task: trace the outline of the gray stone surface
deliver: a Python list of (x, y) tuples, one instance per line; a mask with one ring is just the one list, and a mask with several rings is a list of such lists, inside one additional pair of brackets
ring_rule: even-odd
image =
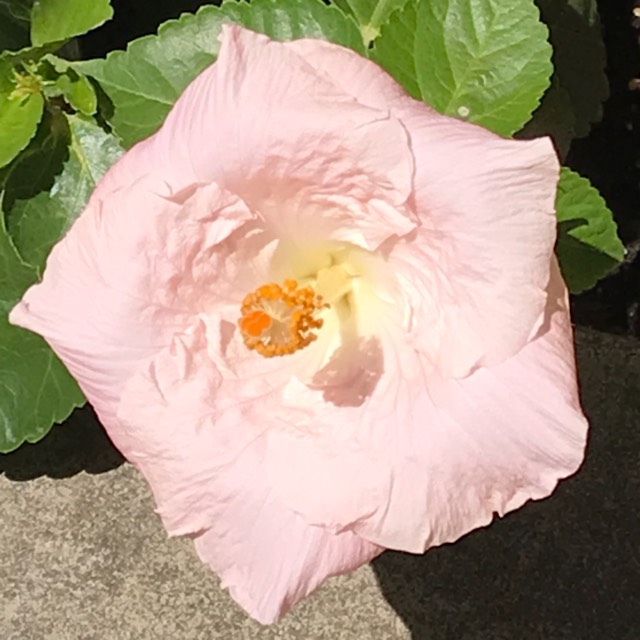
[(0, 544), (3, 562), (0, 571), (0, 598), (4, 608), (0, 624), (1, 640), (310, 640), (352, 640), (364, 638), (409, 638), (408, 632), (382, 596), (371, 568), (366, 566), (354, 574), (334, 579), (277, 625), (265, 628), (249, 619), (220, 587), (216, 577), (199, 562), (189, 540), (167, 538), (154, 512), (151, 496), (140, 476), (128, 464), (96, 476), (82, 472), (65, 479), (42, 477), (25, 482), (1, 481), (0, 498), (4, 506), (0, 530)]
[(189, 540), (167, 539), (153, 509), (152, 499), (143, 481), (112, 449), (88, 412), (78, 413), (65, 425), (56, 429), (42, 442), (0, 458), (0, 498), (3, 508), (0, 523), (0, 640), (395, 640), (530, 640), (630, 640), (640, 637), (640, 620), (635, 603), (640, 594), (638, 541), (640, 537), (637, 498), (640, 487), (640, 342), (580, 329), (578, 336), (584, 401), (593, 426), (587, 461), (577, 476), (563, 483), (551, 499), (532, 504), (484, 529), (420, 557), (391, 553), (349, 576), (334, 579), (275, 626), (263, 627), (249, 619), (218, 586), (217, 579), (198, 562)]

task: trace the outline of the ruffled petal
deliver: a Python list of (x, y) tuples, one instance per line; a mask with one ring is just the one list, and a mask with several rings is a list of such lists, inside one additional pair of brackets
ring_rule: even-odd
[(333, 409), (317, 391), (298, 389), (295, 401), (312, 409), (314, 425), (307, 432), (301, 423), (269, 432), (269, 469), (272, 482), (285, 502), (310, 522), (337, 531), (350, 530), (381, 546), (415, 552), (456, 539), (475, 528), (489, 524), (495, 513), (501, 515), (521, 506), (525, 501), (549, 496), (559, 480), (575, 473), (583, 458), (587, 428), (578, 400), (571, 331), (564, 285), (555, 268), (546, 318), (538, 336), (516, 355), (496, 367), (484, 368), (464, 379), (436, 378), (405, 350), (385, 349), (385, 368), (397, 379), (395, 384), (384, 377), (368, 401), (350, 409), (336, 403)]
[(416, 346), (443, 375), (462, 377), (482, 366), (490, 366), (505, 360), (523, 347), (541, 323), (546, 301), (546, 289), (556, 233), (554, 203), (559, 167), (551, 142), (547, 139), (528, 141), (505, 140), (477, 127), (451, 119), (429, 115), (417, 107), (401, 117), (410, 132), (412, 148), (416, 158), (415, 205), (422, 225), (409, 240), (398, 244), (390, 259), (390, 265), (403, 282), (406, 303), (412, 310), (411, 332)]
[(337, 87), (369, 107), (389, 110), (407, 129), (415, 162), (415, 194), (413, 202), (422, 226), (408, 242), (399, 244), (391, 265), (403, 275), (407, 303), (412, 309), (412, 326), (417, 347), (426, 353), (434, 366), (445, 375), (464, 376), (479, 367), (499, 363), (523, 347), (541, 320), (555, 236), (554, 198), (559, 168), (551, 140), (520, 141), (506, 140), (478, 127), (436, 113), (426, 105), (407, 96), (393, 78), (375, 64), (350, 51), (332, 44), (304, 39), (287, 44)]
[(41, 334), (65, 363), (105, 423), (112, 415), (123, 385), (140, 363), (170, 343), (172, 336), (193, 322), (193, 318), (224, 295), (224, 275), (229, 268), (227, 254), (233, 251), (234, 232), (254, 218), (240, 199), (212, 185), (191, 188), (173, 195), (163, 182), (143, 179), (131, 186), (115, 192), (104, 202), (94, 201), (50, 254), (42, 282), (31, 287), (10, 314), (11, 322)]
[[(282, 237), (328, 237), (345, 241), (345, 230), (356, 228), (369, 248), (376, 248), (388, 235), (408, 233), (416, 224), (405, 204), (411, 192), (413, 165), (405, 128), (387, 111), (364, 106), (326, 80), (286, 45), (234, 25), (224, 26), (218, 61), (194, 80), (178, 101), (152, 142), (153, 153), (182, 169), (182, 182), (171, 186), (178, 189), (190, 182), (215, 182), (242, 197)], [(166, 180), (175, 179), (179, 170), (168, 169)]]
[(113, 192), (149, 174), (160, 177), (176, 192), (196, 182), (215, 182), (236, 193), (268, 220), (279, 235), (293, 237), (321, 237), (353, 242), (374, 249), (390, 235), (408, 233), (416, 223), (406, 203), (412, 188), (413, 161), (405, 129), (382, 103), (374, 109), (357, 102), (350, 94), (324, 78), (294, 50), (293, 43), (279, 43), (236, 25), (224, 25), (218, 59), (188, 86), (157, 133), (134, 146), (108, 171), (92, 196), (92, 202), (106, 198)]
[(254, 617), (264, 623), (273, 622), (330, 576), (350, 571), (376, 556), (382, 549), (348, 532), (334, 536), (322, 528), (309, 526), (302, 517), (288, 509), (270, 488), (265, 470), (266, 421), (261, 421), (259, 400), (245, 407), (231, 398), (223, 398), (222, 376), (207, 352), (207, 334), (204, 324), (199, 322), (173, 341), (171, 347), (161, 352), (127, 383), (118, 412), (119, 427), (108, 430), (112, 439), (129, 460), (144, 474), (154, 494), (158, 512), (171, 535), (191, 534), (195, 536), (196, 548), (203, 561), (219, 574), (235, 599)]

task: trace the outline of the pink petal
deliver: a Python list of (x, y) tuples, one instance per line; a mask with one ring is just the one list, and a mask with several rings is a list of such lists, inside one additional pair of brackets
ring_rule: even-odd
[(497, 364), (519, 351), (531, 337), (541, 321), (546, 301), (545, 291), (555, 239), (554, 200), (559, 167), (553, 148), (549, 139), (526, 141), (504, 140), (479, 128), (452, 119), (436, 118), (426, 113), (419, 115), (417, 108), (403, 120), (409, 130), (416, 159), (415, 203), (422, 224), (410, 242), (399, 244), (389, 263), (400, 276), (413, 317), (411, 329), (416, 345), (442, 374), (461, 377), (482, 366)]
[(489, 524), (495, 513), (503, 514), (521, 506), (526, 500), (547, 497), (559, 481), (575, 472), (582, 461), (588, 424), (581, 412), (577, 392), (571, 330), (563, 283), (555, 268), (545, 323), (538, 337), (511, 358), (497, 366), (482, 369), (462, 380), (432, 377), (411, 362), (410, 351), (399, 349), (396, 361), (392, 350), (385, 351), (385, 367), (396, 380), (395, 384), (384, 376), (370, 398), (358, 407), (335, 406), (331, 410), (320, 393), (298, 389), (297, 400), (315, 413), (317, 420), (306, 434), (303, 424), (269, 432), (269, 475), (284, 501), (313, 524), (325, 526), (334, 531), (351, 530), (370, 541), (386, 547), (415, 552), (456, 539), (475, 528)]
[(279, 235), (331, 238), (359, 243), (373, 249), (391, 234), (403, 235), (415, 226), (415, 220), (405, 204), (412, 187), (413, 164), (405, 129), (384, 107), (373, 109), (359, 104), (351, 95), (322, 77), (285, 43), (276, 42), (235, 25), (224, 25), (218, 60), (195, 79), (179, 99), (158, 133), (132, 148), (104, 177), (93, 196), (97, 200), (149, 173), (159, 176), (176, 192), (193, 183), (214, 182), (237, 194), (268, 221)]
[(412, 242), (400, 246), (391, 264), (403, 273), (408, 303), (413, 309), (416, 347), (428, 354), (433, 365), (446, 375), (465, 376), (477, 367), (499, 363), (523, 347), (542, 317), (545, 301), (544, 290), (549, 278), (549, 265), (555, 240), (554, 198), (559, 168), (551, 142), (547, 139), (523, 142), (503, 139), (473, 125), (439, 115), (425, 105), (406, 96), (397, 83), (377, 65), (348, 50), (328, 43), (306, 40), (287, 44), (340, 90), (350, 94), (362, 104), (376, 108), (386, 108), (406, 127), (415, 159), (415, 209), (422, 224)]
[[(192, 182), (215, 182), (239, 195), (282, 236), (327, 236), (325, 229), (356, 227), (373, 249), (390, 235), (407, 233), (416, 223), (404, 206), (411, 191), (413, 166), (405, 129), (388, 111), (365, 107), (327, 81), (286, 45), (234, 25), (223, 27), (220, 53), (215, 65), (204, 71), (184, 92), (153, 141), (153, 153), (171, 164), (164, 177), (176, 189)], [(343, 233), (333, 238), (346, 239)]]
[[(304, 39), (284, 43), (288, 48), (296, 53), (325, 78), (341, 91), (356, 98), (359, 103), (373, 108), (385, 110), (407, 100), (408, 96), (398, 82), (378, 65), (346, 48), (323, 41), (311, 39)], [(427, 105), (422, 105), (423, 110), (431, 110)]]
[(31, 287), (10, 314), (11, 322), (41, 334), (61, 357), (107, 425), (117, 403), (124, 383), (143, 361), (169, 344), (173, 335), (192, 323), (196, 314), (206, 309), (211, 299), (224, 293), (220, 284), (215, 291), (212, 285), (227, 268), (228, 237), (252, 217), (242, 202), (212, 185), (171, 195), (164, 183), (145, 179), (111, 194), (106, 202), (94, 201), (49, 256), (43, 281)]
[(207, 353), (206, 330), (200, 322), (179, 337), (130, 380), (123, 394), (117, 417), (121, 427), (110, 431), (115, 443), (146, 477), (154, 493), (158, 511), (171, 535), (193, 534), (201, 559), (218, 573), (234, 598), (254, 617), (264, 623), (273, 622), (330, 576), (350, 571), (379, 554), (381, 549), (349, 532), (333, 536), (322, 528), (309, 526), (304, 519), (287, 508), (270, 489), (265, 469), (266, 425), (259, 420), (259, 406), (243, 407), (220, 398), (222, 377)]

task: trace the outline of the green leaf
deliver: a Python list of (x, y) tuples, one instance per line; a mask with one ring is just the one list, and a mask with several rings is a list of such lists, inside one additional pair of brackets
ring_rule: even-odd
[(31, 8), (33, 4), (33, 0), (0, 0), (0, 11), (4, 12), (17, 22), (22, 24), (28, 26), (30, 19)]
[(33, 45), (38, 46), (46, 43), (62, 41), (75, 36), (83, 34), (104, 23), (114, 15), (109, 0), (36, 0), (33, 5), (31, 16), (31, 40)]
[(49, 54), (44, 56), (40, 63), (41, 75), (49, 80), (44, 87), (51, 95), (60, 95), (76, 111), (88, 116), (94, 115), (97, 110), (97, 97), (95, 89), (86, 76), (74, 69), (68, 61), (53, 55)]
[(77, 74), (73, 75), (65, 74), (60, 76), (56, 81), (56, 86), (61, 92), (68, 104), (75, 110), (85, 115), (89, 116), (95, 114), (97, 107), (97, 97), (92, 85), (85, 76)]
[(617, 235), (617, 228), (611, 212), (597, 190), (584, 178), (567, 168), (562, 168), (557, 192), (556, 205), (558, 224), (558, 236), (556, 251), (563, 275), (571, 292), (579, 293), (590, 288), (623, 260), (625, 252), (624, 247)]
[(160, 28), (157, 36), (148, 36), (131, 42), (125, 52), (117, 51), (110, 53), (105, 60), (93, 60), (73, 64), (74, 68), (96, 78), (113, 103), (114, 115), (111, 124), (126, 148), (155, 132), (180, 94), (193, 79), (216, 59), (219, 48), (218, 36), (224, 23), (237, 23), (281, 41), (306, 37), (329, 40), (363, 52), (362, 40), (355, 23), (340, 12), (336, 7), (326, 6), (319, 0), (255, 0), (251, 3), (230, 1), (226, 2), (219, 7), (205, 6), (195, 14), (185, 14), (179, 19), (166, 22)]
[(47, 256), (55, 243), (60, 239), (84, 208), (99, 179), (121, 154), (122, 150), (113, 136), (106, 133), (97, 125), (78, 116), (68, 116), (70, 137), (69, 156), (60, 175), (56, 178), (50, 193), (42, 192), (27, 200), (16, 199), (6, 213), (8, 231), (24, 261), (42, 270)]
[(7, 49), (12, 50), (20, 49), (29, 45), (29, 32), (28, 23), (21, 20), (15, 13), (16, 3), (5, 0), (0, 0), (0, 51)]
[(531, 139), (544, 136), (550, 136), (554, 143), (560, 159), (564, 159), (568, 153), (572, 139), (575, 137), (576, 119), (573, 110), (571, 99), (568, 93), (559, 83), (554, 75), (550, 88), (544, 95), (540, 105), (534, 113), (532, 118), (515, 137), (522, 139)]
[(349, 4), (348, 0), (331, 0), (331, 4), (337, 7), (346, 15), (350, 16), (354, 16), (353, 12)]
[[(41, 58), (47, 54), (59, 49), (59, 44), (50, 43), (45, 45), (37, 47), (28, 46), (16, 51), (10, 51), (6, 50), (0, 52), (0, 92), (5, 92), (7, 86), (11, 85), (11, 90), (16, 89), (16, 78), (12, 71), (13, 68), (20, 75), (29, 77), (37, 80), (34, 75), (34, 70)], [(23, 82), (28, 78), (24, 77), (20, 79)]]
[(416, 85), (423, 100), (442, 113), (471, 121), (503, 135), (511, 135), (527, 122), (548, 85), (552, 71), (550, 46), (547, 40), (547, 28), (540, 22), (537, 9), (530, 0), (426, 0), (417, 3), (417, 10), (406, 7), (404, 11), (394, 13), (374, 44), (373, 58), (397, 76), (412, 94), (416, 96)]
[(76, 383), (43, 339), (28, 331), (10, 325), (7, 318), (9, 310), (16, 304), (28, 286), (35, 282), (37, 275), (36, 269), (23, 263), (11, 242), (0, 215), (0, 453), (12, 451), (26, 441), (35, 442), (44, 437), (54, 423), (65, 420), (74, 408), (84, 403), (84, 398)]
[(0, 50), (14, 50), (19, 49), (29, 44), (28, 33), (27, 31), (23, 29), (16, 23), (7, 18), (0, 9)]
[(408, 0), (345, 0), (359, 24), (364, 41), (367, 45), (375, 39), (380, 34), (380, 28), (388, 19), (393, 12), (402, 9)]
[(512, 0), (506, 4), (503, 0), (432, 0), (419, 4), (417, 19), (418, 38), (415, 46), (417, 78), (424, 100), (443, 113), (464, 118), (503, 135), (510, 135), (521, 128), (530, 118), (547, 87), (553, 69), (550, 61), (552, 50), (547, 41), (548, 33), (546, 27), (540, 22), (538, 12), (531, 0)]
[(52, 197), (61, 203), (67, 211), (70, 218), (75, 219), (84, 207), (99, 180), (110, 167), (119, 159), (123, 151), (113, 134), (108, 134), (91, 120), (85, 119), (79, 116), (68, 116), (69, 125), (71, 134), (70, 157), (60, 178), (52, 190)]
[(417, 6), (415, 2), (408, 2), (402, 10), (394, 13), (387, 24), (382, 27), (381, 35), (375, 40), (373, 48), (370, 53), (370, 58), (386, 69), (404, 88), (411, 96), (419, 100), (423, 98), (417, 78), (415, 52), (415, 39), (417, 24)]
[[(548, 100), (557, 103), (556, 92), (563, 91), (567, 97), (573, 121), (571, 137), (582, 137), (589, 132), (591, 124), (600, 120), (602, 116), (602, 104), (608, 96), (608, 83), (606, 73), (606, 57), (596, 0), (537, 0), (544, 21), (549, 27), (551, 42), (553, 46), (554, 77), (556, 81), (549, 91)], [(557, 125), (549, 132), (556, 139), (560, 136), (567, 136), (568, 132)], [(569, 118), (562, 116), (565, 122)], [(542, 104), (547, 100), (546, 95)]]
[(68, 156), (68, 148), (70, 135), (66, 115), (59, 109), (50, 107), (45, 109), (43, 118), (34, 137), (24, 151), (5, 169), (0, 186), (2, 192), (2, 204), (5, 211), (9, 211), (17, 199), (28, 199), (43, 191), (48, 191), (52, 188), (55, 177), (62, 171), (63, 165)]
[(26, 86), (22, 87), (18, 86), (11, 92), (0, 93), (0, 167), (7, 165), (25, 148), (35, 133), (42, 116), (44, 104), (44, 99), (36, 88)]
[(46, 258), (54, 244), (58, 241), (68, 227), (70, 223), (65, 211), (60, 207), (58, 203), (52, 200), (46, 192), (42, 192), (28, 200), (16, 201), (11, 215), (8, 219), (8, 232), (12, 238), (22, 259), (32, 266), (37, 266), (40, 274), (43, 270)]
[[(0, 215), (0, 452), (14, 450), (24, 441), (34, 442), (45, 436), (53, 423), (63, 421), (76, 406), (83, 404), (84, 399), (75, 382), (44, 341), (36, 335), (8, 324), (7, 313), (18, 301), (28, 286), (37, 280), (51, 247), (57, 242), (84, 207), (98, 180), (121, 154), (121, 149), (112, 135), (107, 134), (94, 123), (79, 116), (58, 112), (46, 116), (53, 121), (42, 128), (24, 155), (7, 178), (3, 202), (8, 229)], [(28, 200), (15, 197), (35, 191), (27, 180), (30, 174), (42, 190), (51, 181), (51, 170), (58, 171), (61, 144), (69, 141), (68, 156), (50, 191), (41, 190)], [(33, 165), (47, 167), (40, 176), (31, 174), (28, 169)]]
[(543, 97), (539, 107), (517, 137), (526, 139), (548, 134), (553, 140), (561, 158), (566, 157), (573, 139), (587, 134), (592, 123), (599, 121), (602, 115), (602, 104), (608, 95), (608, 83), (605, 71), (606, 60), (599, 18), (595, 0), (537, 0), (544, 21), (550, 29), (550, 39), (554, 49), (554, 72), (551, 85)]

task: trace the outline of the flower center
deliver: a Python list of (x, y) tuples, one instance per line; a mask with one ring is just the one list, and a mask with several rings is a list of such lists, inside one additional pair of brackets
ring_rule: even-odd
[(311, 286), (298, 287), (298, 283), (292, 279), (286, 279), (282, 286), (275, 283), (265, 284), (245, 296), (241, 308), (241, 317), (238, 322), (245, 346), (265, 357), (281, 356), (291, 354), (307, 346), (318, 337), (312, 330), (322, 328), (323, 321), (315, 316), (328, 305), (324, 303), (321, 296), (317, 295)]

